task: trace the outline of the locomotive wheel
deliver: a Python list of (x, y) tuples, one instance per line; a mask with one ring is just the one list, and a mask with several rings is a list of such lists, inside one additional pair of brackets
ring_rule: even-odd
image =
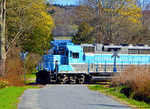
[(79, 78), (79, 83), (82, 84), (85, 82), (85, 76), (81, 76), (83, 77)]
[(71, 84), (75, 83), (75, 79), (71, 76), (69, 76), (71, 75), (67, 76), (61, 79), (61, 84), (64, 84), (62, 83), (66, 84), (65, 83), (70, 84)]
[(63, 79), (59, 76), (57, 79), (57, 83), (59, 84), (63, 84)]
[(63, 84), (63, 81), (59, 82), (62, 84)]
[(68, 77), (67, 76), (65, 77), (60, 80), (62, 85), (63, 84), (64, 84), (68, 82)]
[(79, 84), (79, 81), (77, 77), (76, 82), (76, 84)]

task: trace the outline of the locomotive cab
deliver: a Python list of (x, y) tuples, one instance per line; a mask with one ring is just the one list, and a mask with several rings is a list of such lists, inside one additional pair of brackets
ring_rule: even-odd
[(60, 64), (63, 65), (68, 65), (70, 63), (78, 63), (83, 62), (83, 52), (82, 48), (78, 45), (74, 45), (73, 43), (69, 43), (63, 44), (64, 43), (60, 44), (59, 45), (54, 47), (53, 54), (54, 55), (59, 55), (60, 57)]
[(68, 65), (68, 50), (66, 46), (67, 45), (60, 45), (62, 44), (59, 45), (54, 47), (53, 54), (54, 55), (56, 55), (60, 56), (60, 64), (64, 65)]
[(70, 65), (72, 63), (82, 63), (83, 61), (83, 51), (81, 47), (82, 46), (77, 45), (73, 45), (75, 46), (67, 46), (69, 53), (69, 61)]

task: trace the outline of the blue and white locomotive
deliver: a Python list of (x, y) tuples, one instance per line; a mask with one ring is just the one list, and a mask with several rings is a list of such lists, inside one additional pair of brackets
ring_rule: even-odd
[(82, 83), (86, 81), (88, 81), (93, 77), (91, 76), (96, 76), (103, 73), (107, 73), (111, 74), (115, 71), (113, 71), (114, 67), (114, 56), (112, 59), (112, 50), (114, 51), (118, 51), (119, 58), (116, 58), (116, 66), (117, 72), (119, 72), (124, 69), (129, 67), (132, 65), (136, 65), (138, 66), (143, 65), (149, 67), (150, 63), (150, 47), (147, 46), (149, 45), (137, 45), (127, 44), (117, 45), (109, 44), (111, 45), (99, 44), (86, 44), (76, 45), (72, 43), (62, 43), (53, 47), (53, 52), (52, 54), (44, 55), (43, 58), (43, 63), (42, 65), (44, 70), (41, 70), (41, 65), (40, 61), (38, 67), (39, 71), (37, 74), (37, 82), (53, 82), (53, 81), (62, 83), (69, 82)]

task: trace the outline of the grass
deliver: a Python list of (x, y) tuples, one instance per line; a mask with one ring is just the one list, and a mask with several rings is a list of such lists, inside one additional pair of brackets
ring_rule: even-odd
[(37, 81), (34, 79), (27, 79), (26, 82), (27, 85), (31, 83), (35, 83)]
[(1, 90), (0, 91), (0, 109), (6, 109), (17, 108), (17, 105), (15, 104), (19, 103), (18, 99), (19, 95), (20, 97), (21, 95), (24, 91), (25, 90), (31, 88), (39, 88), (37, 87), (29, 86), (21, 87), (17, 87), (11, 86), (13, 87), (8, 87), (4, 88)]
[[(27, 86), (21, 87), (9, 86), (11, 87), (6, 86), (6, 87), (0, 90), (0, 109), (6, 109), (17, 108), (17, 103), (19, 103), (18, 98), (26, 89), (33, 88), (31, 89), (35, 88), (39, 88), (36, 86)], [(38, 71), (36, 71), (30, 74), (26, 74), (26, 84), (30, 83), (35, 82), (36, 77), (35, 73)], [(25, 76), (23, 75), (22, 75), (23, 77)]]
[(120, 92), (123, 87), (117, 87), (107, 88), (101, 85), (95, 85), (93, 86), (89, 86), (89, 89), (92, 90), (100, 91), (104, 94), (114, 96), (119, 100), (125, 102), (128, 102), (128, 103), (125, 104), (129, 105), (127, 104), (129, 103), (131, 105), (129, 106), (133, 106), (133, 105), (139, 108), (150, 108), (150, 105), (145, 102), (143, 102), (137, 101), (131, 98), (128, 98), (125, 94), (121, 93)]
[(36, 76), (35, 71), (34, 73), (28, 74), (26, 74), (26, 84), (33, 83), (37, 82), (36, 81)]
[(89, 86), (90, 90), (98, 90), (99, 91), (106, 90), (108, 89), (101, 85), (95, 85), (93, 86)]
[[(25, 75), (26, 77), (26, 84), (27, 84), (31, 83), (36, 82), (36, 74), (35, 73), (39, 71), (36, 71), (29, 74), (27, 74)], [(23, 74), (22, 76), (24, 79), (24, 75)]]
[(60, 36), (62, 37), (54, 37), (54, 39), (72, 39), (72, 37)]
[(36, 78), (36, 74), (32, 73), (30, 74), (26, 74), (26, 78)]

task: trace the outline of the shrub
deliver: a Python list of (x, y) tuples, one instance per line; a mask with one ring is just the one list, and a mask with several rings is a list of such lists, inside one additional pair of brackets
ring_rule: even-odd
[(24, 70), (23, 69), (23, 62), (19, 59), (21, 58), (20, 51), (21, 53), (21, 48), (17, 47), (12, 47), (7, 54), (6, 64), (5, 66), (6, 72), (3, 78), (8, 80), (13, 86), (23, 86), (24, 84), (23, 78), (22, 75)]
[[(6, 64), (5, 68), (6, 66), (5, 70), (6, 68), (5, 75), (4, 74), (3, 79), (5, 79), (9, 81), (13, 86), (23, 86), (25, 84), (24, 79), (22, 75), (24, 74), (24, 69), (23, 60), (20, 60), (21, 56), (20, 54), (21, 50), (21, 48), (19, 47), (15, 47), (13, 46), (9, 51), (7, 54)], [(24, 61), (26, 61), (25, 64), (25, 72), (26, 74), (30, 74), (31, 72), (35, 71), (36, 65), (41, 58), (42, 57), (37, 54), (29, 53), (28, 54), (26, 57), (27, 57), (27, 60)], [(2, 82), (3, 83), (0, 83), (2, 87), (6, 85)]]
[(36, 68), (38, 61), (42, 60), (41, 59), (41, 56), (39, 54), (29, 53), (27, 56), (28, 60), (26, 60), (26, 66), (25, 64), (27, 71), (28, 75), (29, 74), (36, 70)]
[[(133, 92), (134, 92), (137, 94), (135, 95), (150, 97), (150, 68), (149, 70), (148, 66), (141, 66), (139, 67), (133, 66), (116, 75), (116, 78), (112, 80), (113, 87), (114, 86), (127, 86), (131, 88), (132, 88)], [(133, 98), (133, 95), (132, 96)]]

